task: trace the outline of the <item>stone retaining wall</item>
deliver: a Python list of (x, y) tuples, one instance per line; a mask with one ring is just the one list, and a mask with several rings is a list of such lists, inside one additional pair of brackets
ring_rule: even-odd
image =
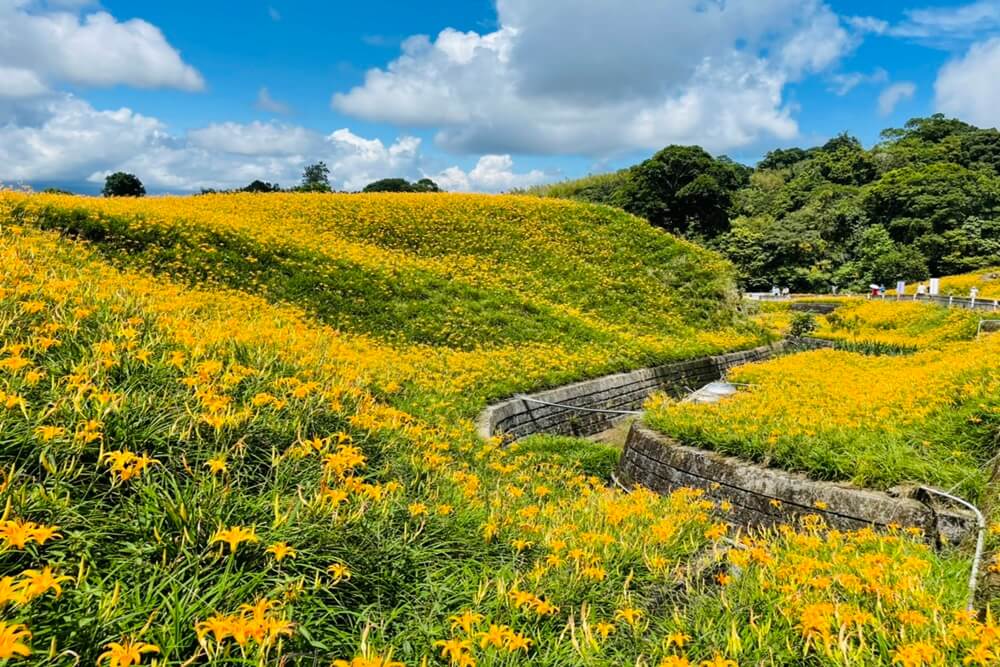
[(790, 304), (789, 309), (794, 312), (803, 312), (817, 314), (828, 314), (833, 312), (842, 305), (841, 303), (829, 302), (818, 302), (798, 301)]
[(926, 504), (910, 497), (863, 489), (846, 484), (813, 481), (803, 475), (773, 469), (716, 453), (685, 446), (638, 423), (633, 425), (620, 460), (618, 473), (622, 482), (639, 485), (663, 493), (686, 487), (703, 489), (710, 498), (732, 504), (729, 521), (743, 525), (768, 526), (791, 522), (799, 515), (818, 514), (833, 528), (855, 529), (871, 526), (883, 529), (891, 524), (920, 527), (930, 536), (956, 543), (975, 532), (975, 519), (971, 514), (951, 508)]
[[(528, 398), (592, 409), (635, 411), (654, 393), (665, 392), (679, 397), (720, 379), (731, 367), (768, 358), (779, 352), (833, 346), (832, 342), (815, 339), (796, 339), (744, 351), (657, 366), (632, 372), (610, 375), (531, 394)], [(519, 439), (535, 433), (580, 436), (589, 436), (606, 430), (622, 419), (622, 415), (576, 411), (569, 408), (538, 404), (515, 397), (488, 407), (477, 420), (477, 430), (484, 440), (501, 434), (510, 439)]]

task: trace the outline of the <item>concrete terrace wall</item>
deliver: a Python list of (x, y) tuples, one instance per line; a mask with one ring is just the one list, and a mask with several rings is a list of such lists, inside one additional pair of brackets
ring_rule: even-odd
[(909, 497), (897, 496), (844, 484), (813, 481), (803, 475), (773, 469), (716, 453), (685, 446), (638, 423), (633, 425), (620, 461), (618, 474), (624, 483), (637, 484), (658, 492), (667, 493), (680, 488), (700, 488), (715, 500), (729, 502), (732, 506), (729, 521), (745, 525), (770, 526), (793, 521), (798, 515), (815, 514), (821, 515), (829, 526), (844, 529), (857, 529), (869, 526), (884, 528), (892, 524), (922, 528), (928, 536), (955, 543), (975, 532), (975, 518), (968, 513), (925, 503)]
[[(768, 358), (782, 351), (834, 346), (831, 342), (811, 339), (782, 342), (749, 350), (669, 364), (626, 373), (610, 375), (531, 394), (528, 398), (592, 409), (633, 411), (641, 409), (642, 404), (654, 393), (665, 391), (676, 396), (684, 395), (721, 378), (731, 367)], [(519, 439), (535, 433), (580, 436), (592, 435), (608, 429), (622, 419), (622, 415), (576, 411), (570, 408), (545, 405), (515, 397), (488, 407), (477, 420), (477, 430), (484, 440), (499, 434), (511, 439)]]

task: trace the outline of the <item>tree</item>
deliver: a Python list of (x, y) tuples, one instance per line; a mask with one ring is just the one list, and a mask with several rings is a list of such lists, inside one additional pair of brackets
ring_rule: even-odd
[(423, 178), (414, 183), (415, 191), (424, 192), (441, 192), (441, 190), (437, 184), (432, 180), (428, 178)]
[(280, 185), (258, 180), (254, 180), (242, 189), (243, 192), (257, 193), (280, 192), (281, 190)]
[(329, 177), (330, 169), (321, 161), (308, 166), (304, 169), (301, 183), (297, 190), (305, 192), (331, 192), (331, 187)]
[(729, 210), (734, 192), (747, 183), (751, 171), (726, 159), (716, 159), (700, 147), (674, 145), (661, 150), (651, 158), (632, 168), (627, 179), (614, 197), (614, 202), (626, 210), (674, 233), (711, 239), (728, 229)]
[(413, 192), (412, 185), (406, 180), (402, 178), (388, 178), (381, 179), (371, 183), (364, 187), (363, 192), (369, 193), (378, 192)]
[(140, 197), (145, 196), (146, 191), (141, 181), (133, 174), (122, 172), (115, 172), (107, 177), (102, 193), (103, 197)]
[(757, 166), (758, 169), (779, 169), (788, 168), (809, 158), (812, 152), (796, 147), (785, 149), (776, 149), (769, 152), (765, 155), (764, 159), (759, 162)]
[(362, 191), (367, 193), (380, 192), (442, 192), (437, 185), (432, 179), (424, 178), (412, 183), (402, 178), (387, 178), (378, 180), (367, 185)]

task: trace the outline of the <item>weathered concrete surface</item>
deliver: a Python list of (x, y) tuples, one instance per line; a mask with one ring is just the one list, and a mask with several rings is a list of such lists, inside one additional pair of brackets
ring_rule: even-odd
[(820, 302), (798, 301), (790, 304), (789, 309), (795, 312), (803, 312), (817, 314), (828, 314), (834, 311), (843, 304), (832, 302)]
[[(786, 347), (784, 343), (723, 355), (673, 363), (626, 373), (619, 373), (531, 394), (528, 398), (592, 409), (633, 411), (641, 409), (643, 403), (654, 393), (664, 391), (676, 396), (684, 395), (720, 378), (730, 367), (767, 358)], [(538, 404), (515, 397), (488, 407), (477, 419), (478, 433), (485, 439), (501, 434), (511, 439), (519, 439), (535, 433), (546, 433), (577, 436), (588, 436), (607, 430), (622, 419), (623, 415), (579, 412), (568, 408)]]
[[(805, 338), (785, 340), (775, 344), (727, 354), (668, 364), (627, 373), (619, 373), (531, 394), (528, 398), (592, 409), (638, 411), (652, 393), (665, 392), (676, 397), (688, 394), (722, 378), (729, 369), (742, 364), (765, 359), (779, 353), (834, 346), (833, 342), (816, 339)], [(568, 408), (543, 405), (517, 398), (511, 398), (487, 407), (476, 421), (478, 434), (485, 439), (498, 435), (515, 440), (537, 433), (578, 436), (590, 436), (607, 430), (623, 419), (623, 415), (579, 412)]]
[(855, 529), (871, 526), (884, 529), (891, 524), (919, 527), (929, 536), (957, 543), (975, 531), (975, 519), (971, 514), (942, 507), (933, 507), (911, 498), (856, 487), (848, 484), (814, 481), (803, 475), (769, 468), (740, 459), (686, 446), (637, 422), (632, 427), (619, 463), (619, 477), (624, 483), (639, 484), (655, 491), (665, 493), (684, 487), (701, 488), (713, 499), (731, 502), (732, 510), (728, 518), (735, 524), (768, 526), (791, 522), (799, 515), (818, 514), (833, 528)]

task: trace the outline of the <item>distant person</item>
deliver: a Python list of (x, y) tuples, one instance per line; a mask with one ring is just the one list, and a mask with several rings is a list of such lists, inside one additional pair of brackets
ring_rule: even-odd
[(775, 297), (780, 296), (780, 290), (778, 286), (774, 285), (771, 290), (771, 295)]
[(837, 295), (838, 291), (838, 286), (836, 285), (832, 285), (831, 288), (831, 294), (833, 295)]
[(916, 290), (916, 295), (919, 297), (925, 296), (927, 292), (926, 286), (922, 283), (919, 283)]
[(875, 284), (870, 284), (870, 290), (869, 298), (875, 298), (879, 296), (879, 285)]
[(975, 301), (977, 299), (979, 291), (978, 287), (974, 286), (970, 289), (970, 299), (971, 301)]
[(886, 288), (884, 284), (880, 284), (878, 292), (879, 292), (879, 296), (884, 297), (886, 292)]
[(790, 296), (790, 291), (788, 287), (782, 288), (781, 295), (786, 298)]

